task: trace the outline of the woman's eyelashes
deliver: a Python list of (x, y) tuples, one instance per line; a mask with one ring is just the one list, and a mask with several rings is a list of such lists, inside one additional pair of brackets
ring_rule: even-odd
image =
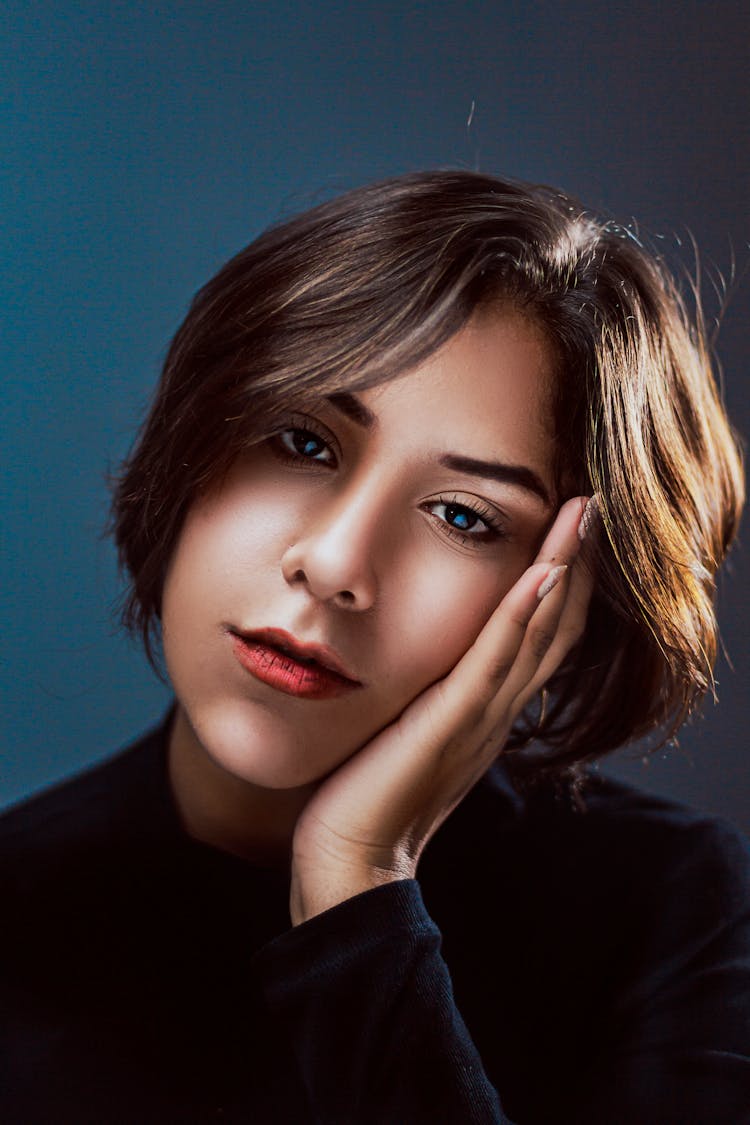
[[(311, 422), (304, 425), (294, 426), (279, 431), (271, 440), (276, 450), (284, 459), (297, 462), (304, 461), (333, 466), (336, 462), (336, 453), (333, 447), (333, 440), (331, 436), (324, 436), (315, 429), (311, 428)], [(326, 454), (325, 458), (321, 458), (320, 454)]]
[(423, 506), (424, 510), (442, 509), (443, 514), (434, 516), (445, 528), (447, 534), (463, 542), (472, 542), (482, 544), (493, 543), (510, 538), (508, 532), (495, 511), (489, 507), (477, 502), (470, 506), (459, 502), (455, 497), (450, 498), (444, 497), (437, 500), (426, 502)]
[[(511, 538), (505, 522), (494, 508), (477, 500), (469, 504), (462, 503), (456, 495), (439, 497), (421, 504), (422, 509), (429, 513), (445, 534), (461, 543), (476, 546), (493, 544)], [(304, 425), (291, 426), (280, 431), (270, 439), (275, 454), (288, 463), (299, 465), (323, 466), (333, 468), (337, 463), (337, 454), (333, 447), (333, 436), (324, 436), (306, 419)]]

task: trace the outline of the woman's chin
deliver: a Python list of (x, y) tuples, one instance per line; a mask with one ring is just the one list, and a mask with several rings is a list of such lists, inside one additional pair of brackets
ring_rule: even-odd
[(190, 757), (202, 757), (235, 779), (255, 787), (274, 790), (286, 790), (315, 785), (353, 753), (354, 747), (338, 743), (333, 734), (316, 738), (314, 732), (301, 726), (297, 728), (262, 706), (241, 704), (233, 706), (223, 699), (219, 705), (193, 709), (182, 728), (184, 733), (177, 736), (190, 739)]

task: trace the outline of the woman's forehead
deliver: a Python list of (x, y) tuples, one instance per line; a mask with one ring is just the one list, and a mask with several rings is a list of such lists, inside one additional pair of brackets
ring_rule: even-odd
[(549, 476), (552, 467), (551, 434), (551, 386), (555, 367), (554, 356), (542, 329), (533, 320), (510, 309), (492, 310), (474, 318), (422, 363), (398, 378), (354, 395), (332, 396), (332, 404), (365, 430), (412, 435), (413, 442), (425, 445), (460, 446), (459, 452), (478, 457), (497, 456), (498, 452), (514, 461), (531, 462), (542, 479)]

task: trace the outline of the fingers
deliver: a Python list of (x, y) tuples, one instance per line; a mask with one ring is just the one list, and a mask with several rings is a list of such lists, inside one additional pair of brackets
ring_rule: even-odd
[(563, 563), (572, 563), (578, 555), (583, 541), (578, 533), (585, 515), (589, 509), (589, 497), (581, 496), (567, 501), (560, 509), (537, 555), (536, 562)]
[(547, 681), (557, 669), (570, 651), (581, 638), (585, 628), (588, 610), (595, 583), (595, 575), (589, 559), (585, 543), (570, 571), (567, 592), (559, 619), (554, 637), (521, 699), (520, 704), (521, 709)]
[(472, 729), (479, 740), (489, 732), (507, 730), (518, 713), (551, 676), (583, 631), (593, 579), (586, 561), (578, 531), (588, 498), (578, 497), (563, 505), (534, 562), (508, 592), (471, 647), (447, 678), (437, 685), (443, 721), (460, 732)]
[(507, 684), (507, 690), (514, 692), (511, 707), (514, 717), (522, 710), (557, 670), (583, 633), (594, 582), (593, 572), (580, 555), (554, 592), (546, 598), (532, 620), (514, 668), (514, 681)]
[(593, 583), (591, 572), (581, 551), (582, 545), (579, 530), (588, 497), (577, 497), (563, 505), (538, 554), (537, 558), (508, 593), (456, 670), (467, 685), (473, 683), (470, 705), (483, 710), (487, 721), (502, 727), (519, 712), (550, 677), (582, 634)]
[[(529, 567), (505, 596), (471, 647), (445, 682), (446, 689), (451, 689), (459, 709), (465, 699), (469, 706), (483, 710), (506, 686), (510, 677), (514, 675), (514, 667), (531, 621), (540, 606), (538, 592), (555, 568), (544, 562), (538, 562)], [(516, 694), (510, 691), (509, 698)]]
[[(595, 504), (587, 505), (578, 498), (567, 505), (569, 512), (561, 511), (561, 520), (556, 522), (540, 552), (540, 556), (547, 554), (552, 562), (564, 557), (568, 568), (557, 585), (541, 602), (531, 619), (510, 676), (504, 687), (504, 704), (511, 692), (513, 714), (518, 714), (551, 677), (583, 634), (589, 604), (594, 584), (594, 575), (587, 548), (593, 530), (596, 513)], [(571, 522), (575, 522), (576, 538), (571, 537)]]

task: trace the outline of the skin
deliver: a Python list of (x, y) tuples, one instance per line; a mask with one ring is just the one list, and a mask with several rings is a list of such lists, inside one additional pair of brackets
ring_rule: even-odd
[[(575, 497), (556, 512), (549, 399), (555, 359), (540, 327), (510, 307), (498, 306), (477, 315), (428, 360), (401, 377), (357, 396), (375, 417), (368, 430), (326, 402), (304, 419), (292, 413), (283, 433), (251, 448), (217, 489), (192, 506), (164, 582), (162, 621), (165, 658), (178, 703), (169, 743), (169, 772), (176, 805), (189, 834), (259, 863), (287, 863), (291, 873), (290, 912), (294, 924), (381, 883), (414, 875), (422, 851), (433, 832), (499, 754), (515, 717), (553, 672), (583, 629), (592, 581), (580, 555), (579, 525), (587, 497)], [(237, 663), (228, 627), (245, 631), (276, 626), (305, 641), (329, 644), (362, 687), (334, 699), (298, 699), (259, 682)], [(437, 462), (446, 451), (531, 469), (546, 490), (547, 500), (527, 487), (459, 472)], [(540, 599), (539, 589), (552, 572), (557, 584)]]

